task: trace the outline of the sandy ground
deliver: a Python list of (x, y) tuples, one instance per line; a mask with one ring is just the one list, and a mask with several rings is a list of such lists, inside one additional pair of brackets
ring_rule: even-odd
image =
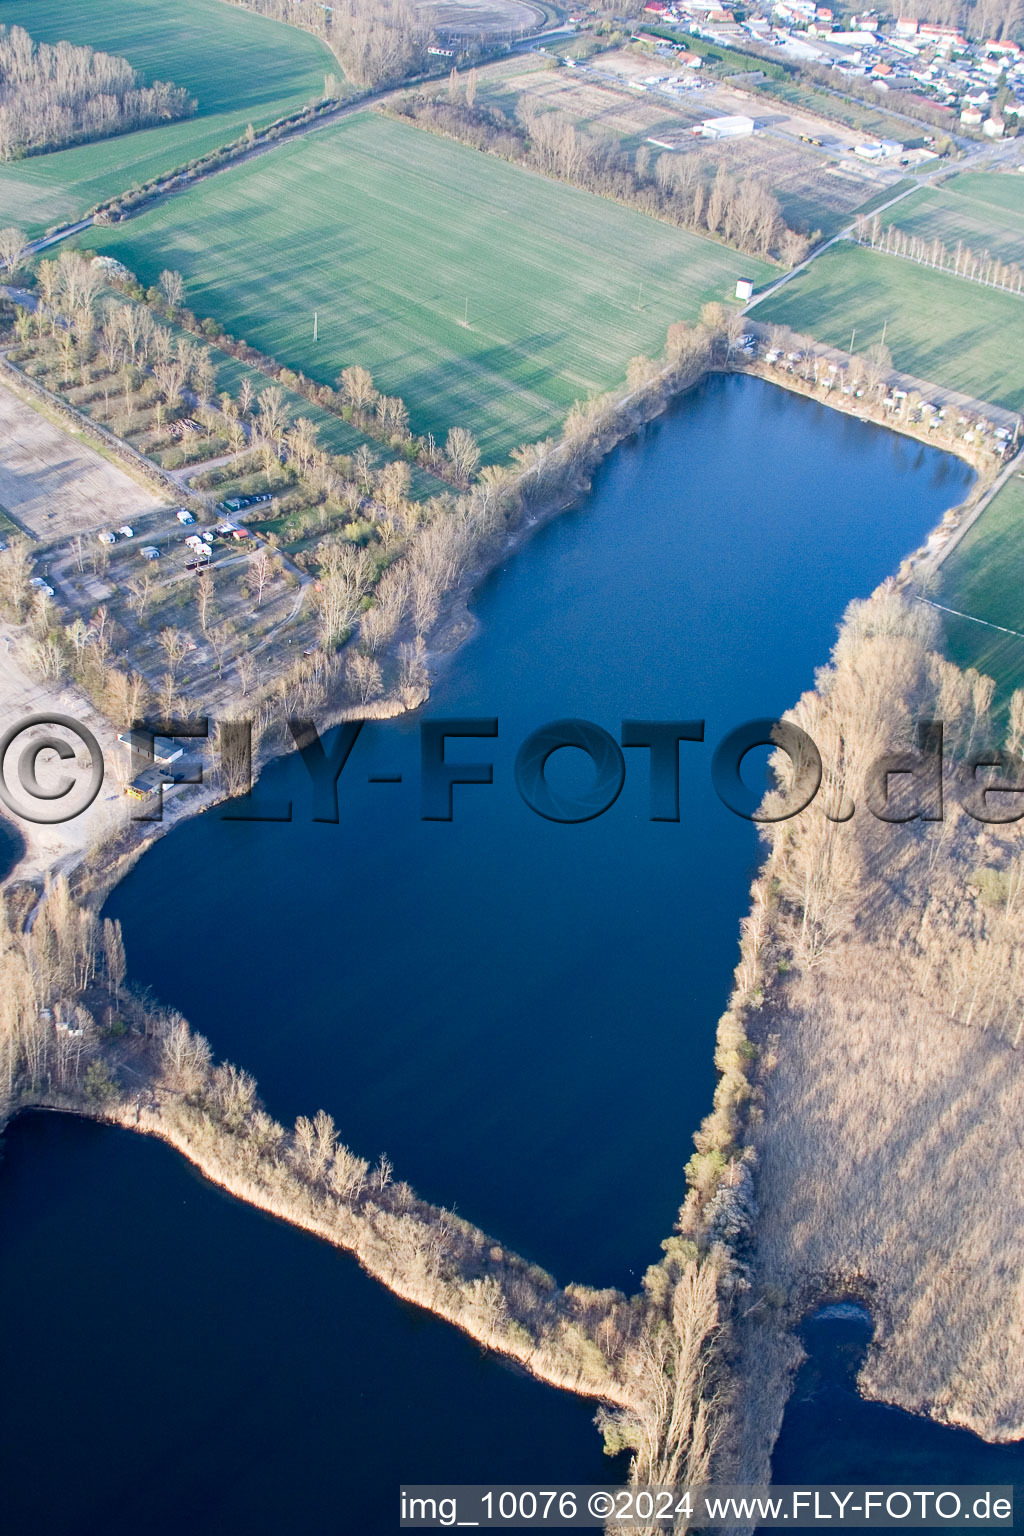
[[(105, 767), (104, 782), (94, 803), (82, 814), (69, 821), (46, 827), (2, 811), (19, 832), (27, 851), (10, 878), (29, 879), (40, 877), (46, 870), (72, 868), (94, 843), (126, 819), (129, 806), (116, 775), (123, 751), (116, 743), (116, 731), (96, 711), (80, 691), (69, 685), (54, 686), (39, 682), (26, 671), (19, 658), (19, 631), (12, 626), (0, 624), (0, 730), (5, 732), (29, 715), (56, 712), (81, 722), (93, 733), (102, 750)], [(18, 759), (29, 736), (18, 735), (0, 764), (6, 786), (28, 805), (32, 804), (17, 780)], [(87, 776), (88, 751), (65, 732), (58, 733), (80, 750), (75, 764), (59, 764), (61, 771), (84, 781)], [(44, 786), (51, 769), (44, 758), (39, 762), (39, 779)], [(55, 755), (50, 755), (56, 768)]]
[[(606, 52), (575, 68), (544, 72), (525, 69), (505, 77), (509, 86), (551, 98), (551, 103), (586, 118), (605, 118), (616, 127), (610, 103), (628, 82), (681, 75), (690, 87), (674, 100), (664, 94), (638, 93), (635, 103), (619, 99), (619, 115), (624, 115), (627, 132), (649, 128), (652, 119), (677, 114), (688, 124), (716, 116), (743, 115), (752, 117), (760, 133), (799, 145), (801, 134), (821, 141), (821, 148), (801, 146), (813, 171), (817, 161), (822, 168), (839, 163), (854, 180), (869, 185), (899, 179), (900, 169), (847, 158), (855, 145), (865, 142), (865, 134), (809, 112), (794, 109), (722, 81), (702, 80), (700, 72), (686, 70), (671, 59), (624, 49)], [(756, 150), (757, 140), (742, 141)]]
[(0, 385), (0, 503), (24, 529), (36, 538), (46, 542), (129, 522), (133, 516), (159, 505), (157, 497), (111, 463), (33, 409), (5, 386)]

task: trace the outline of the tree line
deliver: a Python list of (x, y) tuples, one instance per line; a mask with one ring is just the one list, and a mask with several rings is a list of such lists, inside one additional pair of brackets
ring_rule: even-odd
[(651, 216), (720, 239), (746, 253), (792, 265), (802, 259), (813, 239), (786, 226), (775, 194), (751, 177), (737, 178), (701, 151), (665, 151), (655, 156), (646, 144), (631, 158), (616, 135), (584, 131), (557, 109), (543, 110), (529, 96), (521, 100), (514, 115), (476, 102), (472, 73), (462, 82), (458, 76), (449, 83), (445, 97), (436, 92), (405, 96), (389, 110), (416, 125), (626, 205)]
[(873, 219), (860, 218), (855, 225), (854, 234), (858, 242), (879, 250), (988, 286), (1019, 294), (1024, 290), (1024, 269), (1019, 265), (993, 256), (986, 250), (977, 254), (960, 240), (952, 250), (935, 237), (931, 239), (901, 230), (892, 223), (884, 227), (877, 216)]
[(60, 40), (56, 45), (35, 42), (22, 27), (0, 25), (0, 161), (186, 117), (195, 111), (197, 104), (184, 88), (159, 80), (147, 86), (126, 59)]
[[(348, 422), (430, 473), (463, 488), (471, 477), (479, 458), (478, 453), (468, 470), (465, 452), (450, 453), (451, 446), (467, 429), (455, 428), (442, 448), (431, 432), (419, 436), (412, 431), (408, 409), (403, 400), (378, 389), (369, 371), (354, 364), (341, 370), (334, 385), (316, 382), (300, 371), (283, 366), (273, 357), (230, 335), (212, 318), (199, 319), (185, 304), (186, 286), (180, 273), (169, 271), (161, 274), (159, 283), (145, 290), (132, 273), (123, 268), (105, 272), (105, 281), (131, 299), (146, 305), (157, 318), (166, 318), (273, 379)], [(0, 231), (0, 263), (2, 267), (5, 236), (17, 237), (18, 230)]]
[(435, 35), (412, 0), (342, 0), (328, 7), (311, 0), (231, 0), (242, 7), (308, 31), (325, 42), (338, 59), (348, 79), (358, 86), (369, 90), (400, 82), (426, 63), (426, 50)]

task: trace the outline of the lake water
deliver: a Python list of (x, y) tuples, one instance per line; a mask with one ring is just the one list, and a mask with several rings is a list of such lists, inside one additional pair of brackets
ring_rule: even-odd
[(336, 1250), (239, 1204), (202, 1181), (165, 1145), (59, 1115), (30, 1115), (8, 1129), (0, 1169), (1, 1294), (5, 1390), (0, 1396), (0, 1531), (16, 1536), (279, 1536), (291, 1532), (395, 1532), (401, 1482), (557, 1479), (570, 1466), (589, 1482), (611, 1475), (592, 1422), (594, 1408), (491, 1360), (456, 1330), (397, 1301)]
[(22, 837), (13, 824), (4, 817), (0, 817), (0, 881), (6, 878), (21, 858), (24, 851), (24, 843)]
[[(350, 1145), (369, 1156), (384, 1150), (423, 1197), (448, 1204), (566, 1279), (633, 1286), (673, 1224), (694, 1129), (711, 1104), (713, 1028), (729, 992), (739, 925), (759, 849), (751, 826), (724, 809), (710, 785), (712, 747), (733, 725), (792, 705), (827, 656), (846, 601), (869, 592), (965, 492), (971, 475), (958, 461), (746, 377), (715, 378), (605, 464), (585, 505), (548, 525), (483, 586), (473, 604), (481, 628), (450, 664), (425, 712), (428, 717), (498, 717), (498, 739), (449, 743), (448, 757), (494, 762), (494, 785), (456, 788), (452, 823), (420, 820), (418, 719), (367, 725), (341, 777), (339, 826), (312, 822), (307, 771), (293, 753), (262, 776), (261, 795), (294, 801), (291, 824), (230, 823), (216, 813), (196, 819), (159, 844), (113, 894), (106, 910), (123, 922), (131, 974), (185, 1014), (221, 1054), (254, 1072), (271, 1112), (286, 1120), (327, 1107)], [(623, 718), (707, 718), (707, 744), (681, 747), (681, 822), (650, 822), (647, 751), (628, 749), (625, 791), (608, 813), (583, 825), (556, 825), (526, 808), (512, 781), (517, 748), (534, 728), (561, 717), (585, 717), (618, 736)], [(402, 784), (367, 784), (374, 772), (402, 772)]]
[[(312, 823), (306, 770), (294, 755), (270, 766), (258, 795), (294, 803), (291, 823), (226, 822), (217, 811), (174, 831), (114, 891), (106, 910), (123, 921), (131, 974), (210, 1037), (216, 1051), (255, 1073), (270, 1111), (286, 1120), (324, 1105), (357, 1151), (391, 1155), (398, 1175), (568, 1279), (635, 1288), (676, 1216), (693, 1129), (711, 1105), (713, 1028), (729, 992), (738, 929), (758, 851), (752, 828), (722, 807), (709, 783), (712, 746), (741, 720), (779, 713), (812, 684), (847, 600), (866, 595), (966, 492), (972, 475), (957, 461), (748, 378), (713, 379), (605, 463), (585, 504), (539, 531), (475, 596), (479, 632), (447, 665), (425, 715), (498, 717), (498, 738), (449, 743), (448, 758), (494, 762), (494, 784), (456, 787), (452, 823), (420, 820), (418, 719), (367, 725), (340, 780), (340, 824)], [(93, 1525), (68, 1517), (58, 1529), (115, 1531), (125, 1430), (144, 1465), (123, 1505), (163, 1520), (165, 1497), (214, 1500), (224, 1531), (277, 1531), (325, 1508), (354, 1474), (396, 1478), (607, 1476), (587, 1407), (512, 1375), (440, 1325), (412, 1315), (338, 1255), (207, 1190), (166, 1150), (92, 1128), (34, 1118), (14, 1128), (0, 1182), (19, 1363), (34, 1381), (0, 1450), (4, 1481), (42, 1465), (54, 1421), (95, 1451), (87, 1488), (100, 1487)], [(707, 719), (707, 744), (681, 747), (681, 822), (650, 822), (647, 752), (628, 748), (625, 789), (607, 814), (581, 825), (554, 824), (526, 808), (512, 780), (516, 750), (532, 729), (562, 717), (586, 717), (618, 737), (623, 718)], [(576, 762), (555, 760), (550, 776), (570, 788), (589, 779)], [(359, 1508), (363, 1526), (370, 1533), (395, 1527)], [(380, 773), (402, 773), (401, 784), (367, 783)], [(134, 1393), (139, 1433), (123, 1399)]]
[[(827, 1307), (808, 1319), (801, 1331), (808, 1356), (797, 1375), (773, 1458), (772, 1476), (775, 1483), (858, 1483), (899, 1484), (924, 1489), (965, 1484), (1014, 1485), (1016, 1505), (1024, 1506), (1024, 1444), (988, 1445), (966, 1430), (951, 1428), (883, 1404), (864, 1400), (856, 1391), (855, 1380), (871, 1340), (872, 1324), (867, 1312), (854, 1306)], [(1024, 1530), (1024, 1507), (1015, 1509), (1014, 1530)], [(952, 1520), (938, 1522), (944, 1530), (971, 1528)]]

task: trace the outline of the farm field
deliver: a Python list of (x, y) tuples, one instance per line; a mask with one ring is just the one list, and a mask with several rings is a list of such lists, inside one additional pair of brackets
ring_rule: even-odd
[(1024, 178), (1005, 174), (965, 173), (951, 179), (940, 187), (923, 189), (882, 216), (883, 225), (893, 224), (903, 231), (929, 239), (938, 238), (947, 248), (954, 249), (960, 241), (978, 255), (985, 251), (1008, 262), (1024, 263)]
[[(661, 352), (669, 323), (696, 318), (704, 301), (730, 299), (740, 275), (762, 282), (775, 269), (704, 239), (399, 122), (365, 112), (218, 175), (119, 226), (89, 232), (81, 242), (123, 260), (148, 285), (168, 265), (184, 273), (190, 308), (320, 382), (332, 382), (343, 367), (356, 362), (370, 368), (380, 389), (405, 398), (415, 430), (442, 436), (455, 424), (473, 430), (488, 460), (554, 431), (575, 399), (619, 384), (632, 355)], [(313, 311), (319, 315), (319, 342), (312, 342)]]
[[(1007, 482), (939, 569), (940, 581), (935, 600), (962, 613), (1024, 634), (1024, 588), (1019, 575), (1024, 567), (1024, 477), (1018, 472)], [(943, 614), (948, 654), (959, 666), (973, 666), (997, 680), (997, 700), (1005, 700), (1013, 689), (1024, 686), (1024, 640), (963, 618)]]
[[(737, 177), (752, 176), (774, 193), (791, 228), (833, 234), (883, 188), (893, 188), (899, 176), (863, 161), (830, 155), (800, 141), (799, 134), (827, 137), (839, 149), (858, 140), (817, 118), (765, 111), (765, 102), (725, 83), (689, 90), (678, 98), (630, 89), (627, 82), (668, 66), (632, 51), (619, 50), (593, 58), (586, 69), (547, 70), (534, 58), (511, 61), (483, 78), (478, 95), (484, 103), (512, 114), (525, 96), (545, 108), (556, 108), (590, 131), (617, 136), (624, 149), (633, 154), (646, 143), (655, 157), (660, 152), (709, 155), (708, 180), (720, 162)], [(707, 142), (692, 137), (691, 126), (713, 115), (750, 114), (770, 124), (769, 130), (749, 138), (720, 141), (710, 150)], [(662, 152), (651, 140), (674, 147)]]
[(757, 320), (779, 323), (848, 351), (852, 332), (856, 330), (856, 350), (861, 353), (884, 336), (897, 369), (1013, 411), (1024, 409), (1024, 380), (1018, 363), (1024, 347), (1024, 300), (844, 241), (823, 253), (811, 266), (756, 309)]
[(327, 71), (340, 77), (340, 66), (324, 44), (296, 28), (252, 14), (222, 0), (99, 0), (71, 4), (66, 0), (0, 0), (0, 24), (24, 27), (36, 40), (50, 43), (65, 40), (123, 56), (149, 79), (164, 79), (185, 87), (198, 101), (198, 113), (191, 119), (0, 165), (0, 225), (13, 222), (34, 235), (53, 224), (78, 217), (97, 202), (239, 137), (249, 121), (258, 127), (321, 96)]

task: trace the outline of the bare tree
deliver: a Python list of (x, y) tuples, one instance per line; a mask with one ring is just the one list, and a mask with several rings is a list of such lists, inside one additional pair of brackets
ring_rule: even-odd
[(225, 655), (234, 638), (234, 630), (230, 623), (226, 622), (207, 631), (207, 638), (213, 650), (219, 673), (223, 668)]
[(0, 229), (0, 269), (7, 281), (13, 281), (28, 257), (28, 244), (20, 229), (13, 226), (8, 226)]
[(348, 659), (346, 666), (346, 676), (353, 694), (360, 705), (365, 706), (373, 699), (379, 697), (383, 691), (382, 673), (379, 663), (371, 657), (360, 651), (356, 651)]
[(153, 590), (153, 580), (149, 570), (144, 570), (140, 575), (131, 579), (128, 583), (129, 598), (128, 602), (141, 624), (145, 623), (145, 615), (151, 599)]
[(480, 450), (471, 432), (464, 428), (454, 427), (449, 431), (445, 446), (445, 455), (457, 480), (467, 486), (480, 464)]
[(260, 549), (249, 563), (249, 572), (255, 592), (256, 606), (261, 607), (265, 590), (272, 576), (272, 567), (270, 557), (265, 549)]
[(403, 460), (395, 460), (384, 465), (377, 475), (377, 494), (387, 513), (393, 514), (409, 491), (411, 480), (411, 472), (409, 464)]
[(354, 364), (342, 370), (338, 380), (338, 384), (344, 398), (354, 411), (362, 413), (371, 408), (377, 399), (379, 393), (374, 384), (372, 376), (366, 368)]
[(206, 632), (208, 627), (209, 609), (214, 592), (214, 583), (210, 574), (205, 572), (199, 576), (196, 589), (197, 612), (201, 629)]
[(166, 627), (159, 633), (158, 641), (167, 659), (169, 671), (172, 678), (176, 675), (178, 667), (191, 647), (192, 643), (187, 633), (172, 627)]
[(176, 270), (167, 269), (161, 272), (159, 279), (159, 286), (168, 305), (173, 311), (182, 308), (184, 304), (186, 288), (184, 279), (181, 273)]

